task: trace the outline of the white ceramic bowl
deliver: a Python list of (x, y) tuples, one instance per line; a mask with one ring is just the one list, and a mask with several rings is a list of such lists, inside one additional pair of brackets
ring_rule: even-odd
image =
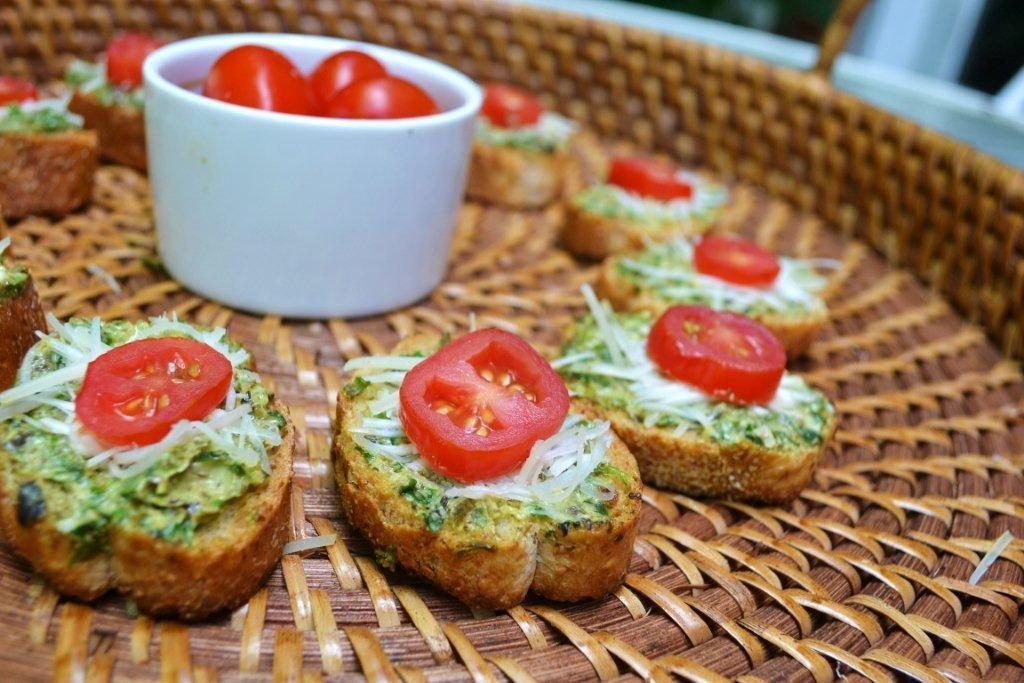
[[(194, 38), (170, 44), (153, 53), (144, 64), (146, 135), (159, 250), (167, 270), (181, 283), (200, 294), (237, 308), (294, 317), (315, 318), (368, 315), (398, 308), (427, 295), (442, 279), (464, 186), (475, 120), (481, 101), (480, 89), (469, 78), (442, 64), (401, 51), (335, 38), (282, 34), (233, 34)], [(201, 96), (196, 90), (215, 60), (227, 50), (245, 44), (265, 45), (283, 52), (306, 74), (324, 57), (339, 50), (355, 48), (377, 57), (392, 74), (416, 82), (433, 96), (444, 112), (432, 116), (392, 120), (347, 120), (280, 114), (232, 105)]]

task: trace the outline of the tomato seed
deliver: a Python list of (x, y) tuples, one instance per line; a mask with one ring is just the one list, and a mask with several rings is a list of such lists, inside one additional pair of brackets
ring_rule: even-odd
[(479, 436), (484, 437), (488, 436), (490, 431), (487, 426), (482, 426), (474, 432)]
[(503, 372), (499, 378), (499, 382), (501, 386), (508, 387), (512, 382), (512, 377), (511, 373), (507, 372)]
[(493, 371), (488, 368), (485, 368), (479, 371), (480, 376), (489, 382), (493, 383), (495, 378)]

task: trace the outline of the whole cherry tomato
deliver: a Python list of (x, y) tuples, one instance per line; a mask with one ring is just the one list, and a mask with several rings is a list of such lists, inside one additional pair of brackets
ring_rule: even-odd
[(207, 76), (203, 88), (203, 95), (236, 105), (277, 112), (308, 115), (315, 112), (315, 105), (307, 81), (289, 59), (278, 51), (266, 47), (254, 45), (244, 45), (226, 52), (216, 61)]
[(397, 77), (387, 76), (357, 81), (337, 93), (330, 101), (325, 111), (326, 116), (341, 118), (366, 119), (393, 119), (425, 116), (437, 113), (441, 111), (432, 97), (415, 84)]
[(336, 93), (359, 80), (387, 76), (386, 68), (376, 59), (365, 53), (353, 50), (346, 50), (334, 54), (323, 60), (310, 75), (309, 80), (314, 95), (320, 107), (325, 108)]

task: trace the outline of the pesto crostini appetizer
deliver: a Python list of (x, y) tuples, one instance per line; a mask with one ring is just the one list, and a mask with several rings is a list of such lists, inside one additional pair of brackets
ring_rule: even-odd
[(539, 100), (529, 92), (509, 85), (493, 84), (485, 87), (483, 103), (475, 134), (466, 194), (471, 199), (515, 208), (528, 209), (543, 207), (560, 196), (569, 159), (568, 149), (576, 127), (572, 121), (553, 112), (545, 111)]
[(506, 332), (491, 329), (472, 332), (446, 345), (438, 337), (416, 337), (403, 341), (391, 356), (356, 358), (345, 366), (355, 375), (340, 393), (334, 445), (335, 471), (345, 515), (374, 544), (381, 562), (401, 565), (475, 608), (500, 609), (518, 605), (529, 591), (552, 600), (573, 601), (602, 597), (618, 588), (629, 563), (640, 508), (641, 484), (634, 458), (612, 432), (607, 421), (587, 418), (572, 406), (564, 383), (551, 366), (524, 341)]
[(834, 428), (834, 409), (829, 400), (796, 375), (785, 372), (785, 354), (781, 345), (765, 327), (743, 316), (698, 306), (669, 307), (658, 319), (648, 312), (617, 314), (585, 288), (591, 314), (579, 320), (562, 349), (563, 357), (555, 362), (574, 398), (593, 419), (608, 420), (636, 458), (644, 483), (693, 495), (775, 503), (791, 500), (806, 486)]
[(27, 350), (36, 342), (36, 330), (45, 330), (45, 322), (31, 276), (26, 268), (10, 264), (6, 257), (11, 242), (10, 237), (2, 237), (0, 241), (0, 392), (14, 384), (18, 369)]
[(103, 61), (93, 63), (77, 60), (71, 63), (65, 75), (65, 82), (73, 91), (69, 106), (70, 110), (83, 118), (85, 127), (98, 133), (100, 152), (106, 158), (144, 172), (147, 167), (145, 140), (142, 65), (146, 56), (161, 46), (160, 42), (148, 35), (137, 33), (125, 33), (108, 43)]
[(804, 354), (821, 328), (829, 320), (824, 296), (829, 280), (821, 270), (838, 267), (839, 262), (829, 259), (802, 259), (778, 257), (750, 242), (734, 238), (706, 236), (696, 244), (680, 239), (653, 245), (645, 250), (612, 256), (602, 265), (597, 285), (597, 294), (606, 299), (619, 311), (648, 311), (657, 316), (673, 305), (698, 305), (742, 314), (764, 325), (781, 341), (789, 357), (794, 358)]
[(569, 199), (562, 236), (563, 245), (572, 253), (582, 258), (602, 259), (611, 254), (641, 248), (647, 244), (681, 236), (688, 237), (703, 234), (710, 226), (727, 197), (727, 189), (698, 175), (644, 157), (615, 157), (611, 160), (606, 181), (584, 189)]
[(224, 329), (207, 330), (162, 317), (134, 323), (125, 321), (73, 320), (64, 324), (50, 317), (51, 334), (40, 339), (25, 355), (15, 386), (0, 394), (0, 529), (6, 543), (62, 593), (90, 601), (113, 589), (126, 595), (145, 613), (193, 620), (242, 604), (257, 590), (276, 565), (288, 536), (294, 434), (286, 415), (253, 368), (250, 353), (227, 338)]
[(69, 112), (67, 100), (59, 98), (38, 99), (38, 93), (33, 83), (3, 76), (0, 80), (0, 209), (5, 217), (13, 219), (33, 214), (62, 215), (75, 210), (91, 199), (97, 162), (97, 143), (95, 133), (84, 131), (82, 117)]

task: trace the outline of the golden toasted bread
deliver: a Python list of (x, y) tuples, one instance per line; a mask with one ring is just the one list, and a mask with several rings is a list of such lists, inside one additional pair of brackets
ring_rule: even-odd
[(68, 110), (83, 117), (85, 128), (95, 130), (99, 139), (99, 150), (103, 157), (140, 171), (147, 170), (147, 160), (143, 109), (116, 104), (106, 105), (93, 94), (75, 90), (68, 106)]
[(705, 233), (710, 227), (710, 222), (697, 219), (682, 221), (653, 230), (643, 223), (626, 217), (609, 217), (590, 211), (574, 202), (567, 202), (566, 214), (561, 237), (562, 245), (571, 253), (581, 258), (599, 260), (613, 254), (642, 248), (646, 244), (681, 237), (693, 237)]
[(91, 199), (97, 162), (97, 147), (96, 134), (90, 130), (47, 133), (7, 133), (0, 135), (0, 206), (6, 218), (18, 218), (32, 214), (62, 215), (78, 208)]
[(12, 296), (4, 297), (0, 286), (0, 391), (7, 389), (14, 383), (17, 373), (25, 354), (37, 340), (35, 333), (37, 330), (46, 331), (46, 323), (32, 279), (30, 277), (20, 287), (20, 291)]
[[(617, 588), (629, 564), (640, 506), (641, 485), (635, 461), (620, 440), (614, 438), (608, 452), (608, 463), (617, 473), (610, 483), (615, 497), (606, 502), (607, 512), (602, 518), (575, 518), (570, 521), (524, 513), (519, 504), (489, 497), (479, 500), (460, 498), (444, 502), (445, 518), (431, 528), (421, 506), (415, 503), (415, 483), (361, 451), (348, 433), (357, 417), (359, 402), (369, 400), (364, 394), (353, 396), (341, 391), (333, 446), (336, 476), (341, 495), (341, 506), (351, 524), (367, 536), (382, 556), (389, 557), (475, 608), (502, 609), (521, 603), (529, 590), (550, 600), (573, 601), (602, 597)], [(437, 338), (418, 337), (402, 343), (394, 352), (399, 354), (438, 348)], [(465, 522), (480, 517), (481, 524)]]
[(547, 152), (508, 147), (489, 145), (476, 141), (473, 145), (466, 192), (469, 199), (520, 209), (533, 209), (545, 206), (558, 198), (561, 192), (568, 155), (563, 151)]
[[(657, 316), (678, 302), (666, 300), (650, 290), (637, 285), (619, 273), (614, 258), (609, 258), (602, 265), (594, 288), (598, 296), (608, 301), (615, 310), (625, 312), (647, 311)], [(749, 316), (770, 330), (783, 345), (789, 358), (794, 359), (804, 354), (828, 320), (827, 310), (823, 308), (819, 310), (810, 310), (796, 314), (750, 314)]]
[[(289, 422), (280, 445), (270, 452), (271, 474), (258, 488), (227, 504), (214, 519), (197, 529), (189, 546), (112, 526), (108, 550), (84, 559), (77, 557), (72, 537), (60, 531), (52, 515), (37, 517), (20, 503), (21, 486), (33, 479), (33, 472), (17, 472), (11, 464), (11, 456), (0, 443), (0, 531), (9, 546), (33, 565), (59, 592), (84, 600), (92, 600), (113, 589), (135, 601), (141, 611), (151, 614), (193, 621), (242, 604), (260, 587), (277, 564), (289, 532), (291, 479), (295, 432)], [(285, 415), (283, 406), (276, 403), (273, 407)]]

